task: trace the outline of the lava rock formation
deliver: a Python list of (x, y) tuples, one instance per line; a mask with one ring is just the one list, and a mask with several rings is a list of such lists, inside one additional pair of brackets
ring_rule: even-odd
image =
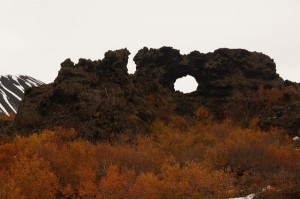
[[(142, 48), (135, 56), (136, 70), (135, 74), (128, 74), (127, 65), (129, 53), (127, 49), (106, 52), (104, 59), (95, 61), (80, 59), (76, 65), (69, 58), (63, 62), (57, 77), (53, 83), (26, 90), (24, 98), (12, 127), (23, 134), (27, 134), (45, 129), (52, 129), (58, 127), (72, 127), (76, 129), (79, 136), (90, 140), (113, 139), (123, 132), (128, 135), (147, 134), (151, 123), (156, 119), (167, 121), (173, 115), (180, 115), (193, 121), (195, 110), (200, 107), (205, 107), (213, 113), (215, 119), (220, 120), (228, 116), (247, 126), (253, 117), (258, 117), (260, 127), (265, 129), (275, 126), (287, 129), (289, 133), (296, 133), (300, 128), (300, 102), (296, 100), (300, 93), (299, 84), (283, 80), (276, 72), (276, 66), (273, 60), (264, 54), (240, 49), (219, 49), (211, 53), (204, 54), (197, 51), (182, 56), (179, 51), (170, 47), (163, 47), (159, 49)], [(267, 89), (275, 88), (282, 90), (289, 86), (293, 88), (296, 93), (286, 93), (278, 102), (268, 105), (264, 102), (258, 100), (257, 95), (260, 85)], [(177, 79), (187, 75), (192, 75), (198, 83), (197, 91), (187, 94), (174, 90), (174, 84)]]

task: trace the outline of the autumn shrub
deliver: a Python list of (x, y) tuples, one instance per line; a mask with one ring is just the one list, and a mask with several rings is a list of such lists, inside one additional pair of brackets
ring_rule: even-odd
[(97, 152), (96, 154), (96, 158), (103, 168), (107, 168), (107, 166), (112, 164), (115, 165), (123, 165), (119, 168), (124, 168), (133, 170), (137, 173), (146, 172), (152, 172), (156, 173), (160, 171), (160, 168), (162, 164), (172, 161), (172, 158), (167, 156), (164, 152), (155, 147), (150, 138), (146, 137), (138, 137), (136, 144), (132, 145), (127, 143), (120, 145), (112, 145), (108, 143), (100, 143), (95, 146)]
[[(204, 168), (200, 165), (193, 162), (181, 168), (179, 164), (171, 165), (165, 165), (162, 167), (163, 171), (157, 176), (150, 173), (144, 174), (138, 177), (133, 186), (131, 187), (130, 192), (132, 198), (139, 198), (139, 196), (144, 196), (141, 198), (223, 198), (226, 196), (230, 196), (229, 189), (230, 191), (233, 182), (230, 176), (221, 171), (210, 171)], [(143, 192), (147, 190), (149, 192)]]
[(219, 143), (214, 147), (209, 150), (207, 156), (216, 169), (221, 169), (225, 170), (228, 169), (245, 171), (250, 169), (251, 165), (253, 165), (255, 161), (260, 161), (262, 158), (264, 148), (264, 144), (262, 140), (255, 137), (259, 136), (261, 137), (265, 135), (258, 133), (254, 134), (250, 133), (246, 133), (245, 130), (240, 130), (234, 132), (227, 137), (224, 141)]
[(130, 187), (128, 191), (129, 198), (136, 199), (153, 199), (160, 198), (160, 194), (159, 187), (161, 186), (161, 182), (158, 177), (159, 176), (152, 174), (154, 173), (141, 173), (141, 174), (137, 176), (136, 180), (134, 182)]
[(13, 121), (15, 117), (15, 114), (13, 113), (9, 113), (9, 115), (4, 114), (6, 113), (1, 113), (0, 116), (0, 121)]
[(20, 199), (24, 199), (26, 198), (21, 192), (21, 191), (20, 187), (18, 187), (14, 179), (8, 174), (4, 171), (2, 170), (0, 173), (0, 198), (3, 199), (16, 199), (16, 198)]
[(179, 167), (179, 165), (171, 166), (167, 165), (164, 172), (161, 175), (163, 180), (162, 181), (163, 186), (162, 191), (165, 197), (172, 196), (176, 196), (173, 198), (222, 198), (226, 196), (226, 190), (230, 189), (231, 183), (231, 179), (225, 175), (222, 171), (210, 171), (206, 169), (201, 168), (201, 166), (195, 163), (191, 163), (184, 167)]
[(0, 171), (2, 170), (6, 170), (11, 167), (16, 159), (17, 150), (14, 144), (12, 143), (7, 143), (0, 145)]
[(37, 156), (33, 156), (35, 157), (29, 159), (27, 158), (22, 158), (18, 159), (14, 166), (11, 169), (11, 176), (14, 181), (16, 186), (20, 191), (25, 198), (39, 199), (40, 198), (50, 199), (55, 198), (56, 194), (59, 189), (59, 185), (57, 177), (53, 171), (52, 171), (50, 166), (48, 162)]
[(201, 161), (205, 159), (206, 150), (210, 147), (214, 146), (218, 142), (226, 137), (233, 128), (235, 128), (231, 120), (225, 120), (220, 123), (214, 123), (208, 124), (198, 123), (187, 130), (186, 131), (182, 131), (167, 124), (163, 124), (162, 122), (157, 122), (153, 124), (155, 143), (159, 149), (166, 153), (169, 156), (175, 158), (176, 161), (181, 164), (185, 164), (186, 162), (197, 161)]
[(200, 107), (196, 109), (195, 114), (195, 115), (198, 120), (202, 120), (207, 119), (211, 117), (211, 113), (205, 108), (204, 107)]
[(127, 169), (122, 172), (120, 172), (118, 166), (114, 165), (110, 165), (107, 170), (106, 174), (99, 182), (99, 190), (98, 197), (101, 198), (105, 198), (118, 199), (127, 198), (129, 197), (128, 193), (130, 186), (134, 183), (135, 177), (134, 171), (130, 170)]
[(294, 100), (299, 102), (300, 98), (300, 91), (298, 86), (298, 88), (294, 86), (290, 85), (291, 86), (286, 86), (284, 87), (284, 91), (283, 93), (284, 97), (285, 97), (292, 101)]
[(283, 92), (277, 88), (272, 87), (270, 90), (265, 91), (265, 98), (267, 102), (267, 103), (271, 103), (271, 104), (279, 101), (283, 96)]
[[(151, 127), (152, 133), (147, 136), (137, 136), (134, 142), (127, 143), (127, 139), (110, 142), (105, 141), (94, 143), (76, 138), (76, 130), (59, 128), (54, 131), (45, 130), (39, 134), (33, 134), (27, 137), (17, 136), (4, 143), (0, 144), (0, 199), (21, 198), (63, 198), (67, 199), (80, 198), (129, 198), (133, 199), (138, 198), (225, 198), (243, 196), (254, 193), (266, 198), (275, 198), (279, 195), (295, 196), (300, 191), (300, 154), (298, 148), (298, 142), (293, 140), (280, 129), (271, 129), (267, 132), (259, 130), (254, 120), (250, 128), (242, 128), (227, 119), (222, 122), (213, 122), (212, 120), (200, 119), (195, 123), (191, 124), (189, 120), (179, 117), (174, 117), (166, 122), (155, 120)], [(199, 117), (207, 114), (203, 111)]]
[(283, 138), (279, 131), (274, 129), (270, 132), (255, 131), (251, 129), (240, 129), (232, 132), (224, 141), (219, 143), (214, 147), (208, 150), (206, 162), (207, 161), (217, 170), (221, 169), (235, 173), (241, 180), (241, 186), (247, 187), (251, 191), (261, 189), (271, 184), (277, 187), (278, 190), (289, 192), (293, 190), (297, 190), (299, 187), (299, 174), (300, 154), (292, 146), (291, 139), (287, 137)]

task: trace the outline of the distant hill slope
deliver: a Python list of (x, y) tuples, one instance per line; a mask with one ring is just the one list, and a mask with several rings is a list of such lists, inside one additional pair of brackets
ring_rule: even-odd
[(0, 113), (4, 113), (7, 114), (12, 113), (16, 113), (18, 109), (18, 107), (24, 95), (25, 88), (26, 89), (32, 87), (38, 86), (44, 84), (44, 83), (29, 76), (21, 75), (8, 75), (4, 76), (0, 76)]

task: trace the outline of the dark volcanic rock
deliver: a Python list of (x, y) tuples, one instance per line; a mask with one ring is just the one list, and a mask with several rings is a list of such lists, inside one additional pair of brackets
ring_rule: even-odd
[[(282, 90), (289, 83), (299, 94), (299, 85), (291, 82), (284, 82), (277, 73), (274, 61), (269, 57), (261, 53), (251, 52), (241, 49), (219, 49), (212, 53), (205, 54), (195, 51), (187, 55), (181, 55), (178, 50), (168, 47), (157, 49), (142, 48), (134, 58), (136, 65), (136, 72), (130, 76), (127, 71), (127, 66), (129, 51), (125, 49), (107, 52), (102, 60), (94, 61), (82, 59), (75, 65), (69, 58), (61, 64), (61, 69), (54, 83), (27, 90), (23, 102), (13, 124), (15, 129), (22, 129), (22, 133), (29, 133), (47, 128), (52, 129), (59, 126), (76, 128), (80, 136), (91, 140), (104, 139), (112, 139), (120, 133), (125, 133), (131, 135), (149, 133), (149, 124), (155, 119), (168, 120), (172, 114), (176, 114), (191, 118), (198, 107), (203, 106), (213, 112), (216, 119), (221, 119), (227, 115), (246, 124), (255, 115), (260, 116), (260, 124), (264, 129), (273, 126), (281, 126), (294, 132), (299, 130), (300, 113), (299, 104), (294, 99), (294, 94), (277, 104), (265, 105), (257, 102), (255, 97), (260, 84), (267, 88), (275, 87)], [(185, 94), (174, 90), (174, 84), (177, 79), (187, 75), (194, 76), (199, 85), (195, 93)], [(295, 118), (289, 119), (291, 112)], [(245, 103), (249, 104), (244, 111)]]

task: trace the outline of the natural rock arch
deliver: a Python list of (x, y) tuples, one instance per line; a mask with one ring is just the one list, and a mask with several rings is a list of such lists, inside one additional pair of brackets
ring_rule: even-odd
[[(271, 58), (261, 53), (251, 52), (241, 49), (219, 49), (211, 53), (204, 54), (197, 51), (192, 52), (186, 55), (181, 55), (179, 51), (170, 47), (163, 47), (159, 49), (142, 48), (134, 57), (136, 65), (136, 72), (128, 75), (127, 66), (129, 51), (125, 49), (105, 52), (105, 57), (101, 60), (94, 61), (81, 59), (76, 65), (69, 59), (62, 63), (60, 71), (54, 83), (27, 90), (12, 127), (21, 130), (24, 134), (46, 129), (52, 129), (59, 126), (68, 127), (74, 127), (78, 132), (78, 136), (93, 140), (112, 138), (119, 133), (138, 134), (146, 134), (149, 130), (148, 125), (158, 118), (168, 119), (171, 115), (177, 114), (193, 116), (193, 111), (200, 106), (206, 107), (218, 118), (222, 119), (222, 116), (227, 115), (229, 110), (239, 114), (239, 110), (234, 110), (236, 103), (232, 100), (234, 95), (243, 96), (256, 92), (259, 86), (282, 88), (286, 83), (276, 72), (275, 63)], [(260, 123), (266, 126), (278, 126), (288, 129), (299, 130), (297, 123), (300, 119), (300, 105), (285, 103), (280, 108), (290, 117), (285, 117), (285, 113), (271, 120), (273, 114), (272, 110), (262, 115)], [(193, 76), (198, 84), (197, 90), (189, 95), (184, 95), (178, 92), (174, 92), (174, 84), (177, 79), (187, 75)], [(68, 100), (63, 103), (61, 99)], [(287, 120), (292, 117), (294, 121)], [(297, 84), (291, 83), (296, 88)]]

